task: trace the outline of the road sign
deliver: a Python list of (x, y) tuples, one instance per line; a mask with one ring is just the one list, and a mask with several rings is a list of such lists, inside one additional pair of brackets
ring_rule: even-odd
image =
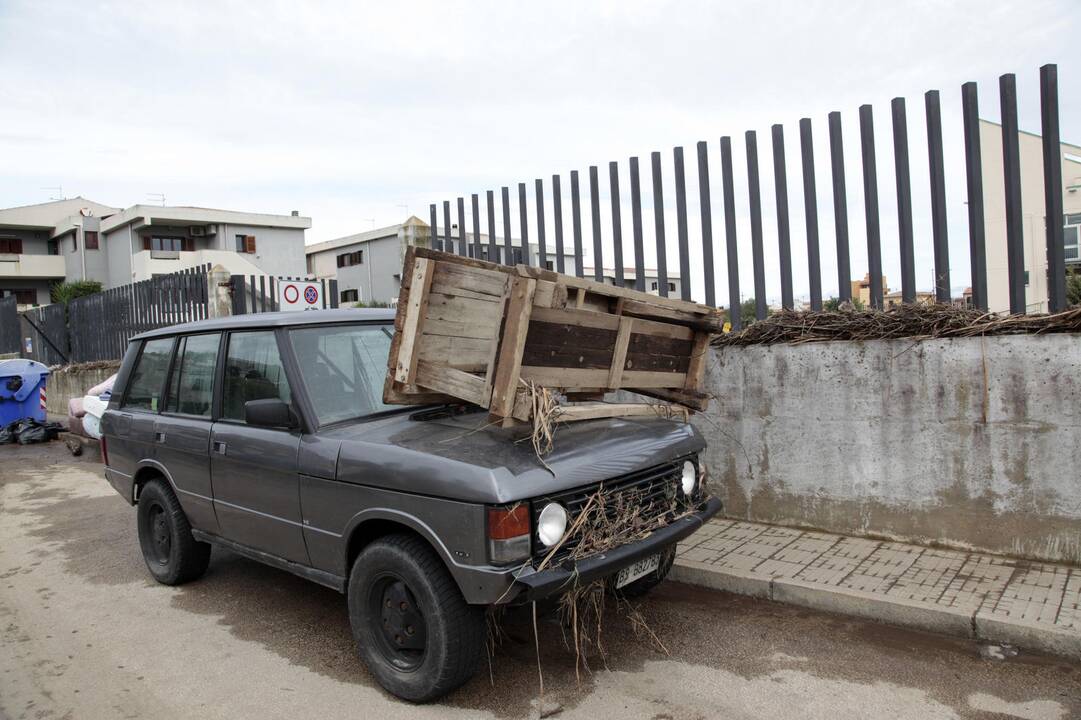
[(321, 283), (305, 282), (281, 281), (278, 284), (278, 298), (280, 310), (285, 311), (296, 311), (322, 308)]

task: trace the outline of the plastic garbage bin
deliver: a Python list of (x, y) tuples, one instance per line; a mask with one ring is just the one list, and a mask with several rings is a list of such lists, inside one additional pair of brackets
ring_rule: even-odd
[(49, 371), (45, 365), (35, 361), (22, 359), (0, 360), (0, 426), (5, 426), (15, 421), (27, 418), (32, 418), (40, 422), (46, 422), (46, 381)]

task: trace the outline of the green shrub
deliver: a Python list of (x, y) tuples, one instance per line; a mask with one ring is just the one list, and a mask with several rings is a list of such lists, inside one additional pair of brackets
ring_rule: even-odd
[(50, 291), (51, 301), (54, 303), (60, 303), (67, 306), (70, 301), (74, 299), (98, 293), (102, 291), (102, 283), (98, 281), (87, 281), (64, 282), (53, 285)]

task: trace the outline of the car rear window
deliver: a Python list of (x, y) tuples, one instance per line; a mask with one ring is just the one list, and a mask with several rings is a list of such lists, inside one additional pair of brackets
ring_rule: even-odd
[(290, 337), (299, 362), (301, 375), (320, 425), (394, 409), (382, 402), (383, 383), (386, 375), (392, 331), (391, 325), (348, 325), (307, 327), (290, 331)]
[(133, 371), (123, 405), (124, 408), (149, 410), (155, 412), (159, 410), (160, 397), (172, 350), (174, 339), (170, 337), (146, 341), (141, 354)]

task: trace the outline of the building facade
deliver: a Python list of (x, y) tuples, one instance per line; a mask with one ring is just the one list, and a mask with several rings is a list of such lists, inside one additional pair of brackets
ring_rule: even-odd
[[(1042, 138), (1037, 134), (1018, 132), (1021, 179), (1021, 195), (1025, 278), (1026, 312), (1046, 312), (1048, 308), (1048, 293), (1045, 202), (1044, 194)], [(1001, 125), (981, 119), (980, 133), (984, 195), (988, 297), (989, 311), (1009, 313), (1009, 296), (1002, 135)], [(1081, 233), (1081, 146), (1061, 142), (1060, 159), (1062, 169), (1064, 217), (1053, 220), (1064, 224), (1065, 255), (1067, 267), (1081, 267), (1079, 240)]]
[(205, 264), (221, 265), (230, 273), (296, 276), (304, 273), (304, 236), (312, 221), (295, 213), (286, 216), (201, 208), (136, 205), (122, 210), (79, 197), (28, 206), (0, 209), (0, 296), (14, 294), (22, 306), (48, 304), (52, 285), (65, 281), (98, 280), (106, 289)]
[[(645, 292), (655, 295), (660, 295), (660, 284), (658, 271), (653, 268), (644, 268), (644, 282)], [(681, 291), (681, 279), (679, 274), (668, 271), (667, 276), (668, 297), (679, 299)], [(630, 289), (636, 289), (636, 271), (634, 267), (624, 267), (623, 272), (623, 287)], [(602, 268), (602, 280), (605, 284), (616, 285), (615, 269), (610, 268)], [(583, 272), (585, 277), (589, 279), (595, 279), (595, 267), (585, 267)]]

